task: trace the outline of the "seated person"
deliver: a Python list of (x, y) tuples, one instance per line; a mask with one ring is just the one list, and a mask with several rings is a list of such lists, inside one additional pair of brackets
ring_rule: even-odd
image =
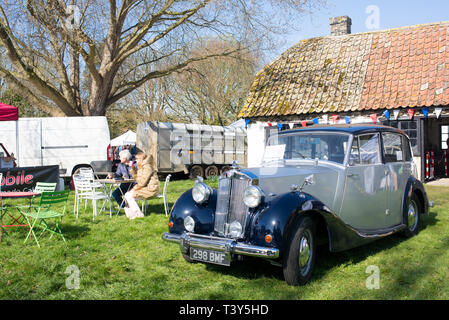
[(134, 167), (130, 170), (133, 176), (136, 180), (136, 184), (130, 191), (125, 194), (125, 199), (127, 203), (127, 207), (124, 208), (126, 216), (131, 220), (137, 217), (142, 217), (144, 216), (135, 200), (148, 199), (157, 196), (160, 191), (160, 185), (157, 173), (157, 168), (154, 163), (152, 156), (147, 156), (143, 151), (138, 151), (136, 155), (137, 171)]
[[(119, 153), (120, 162), (115, 173), (108, 174), (108, 178), (113, 178), (117, 180), (132, 179), (132, 176), (130, 170), (130, 166), (132, 165), (131, 158), (131, 153), (126, 148)], [(131, 183), (121, 183), (118, 188), (113, 191), (112, 195), (119, 206), (124, 207), (124, 202), (122, 196), (124, 194), (129, 190)]]

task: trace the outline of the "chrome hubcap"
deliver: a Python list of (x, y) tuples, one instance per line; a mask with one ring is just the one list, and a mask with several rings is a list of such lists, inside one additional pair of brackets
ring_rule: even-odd
[(299, 252), (299, 265), (303, 274), (307, 273), (308, 271), (311, 259), (312, 251), (311, 253), (310, 242), (311, 236), (309, 231), (307, 230), (306, 230), (300, 241)]
[(414, 230), (416, 226), (417, 219), (417, 215), (418, 211), (416, 205), (417, 204), (413, 201), (410, 201), (408, 209), (408, 226), (410, 230)]

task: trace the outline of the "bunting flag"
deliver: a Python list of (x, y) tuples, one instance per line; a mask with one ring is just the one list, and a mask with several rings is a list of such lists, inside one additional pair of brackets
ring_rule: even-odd
[(272, 123), (269, 122), (268, 125), (270, 128), (272, 125)]
[(294, 125), (294, 123), (289, 123), (289, 128), (292, 129), (293, 129)]
[(422, 112), (425, 118), (429, 117), (428, 116), (428, 114), (429, 110), (428, 107), (424, 107), (423, 109), (422, 107)]
[(332, 115), (332, 121), (334, 125), (339, 119), (339, 115)]
[(245, 129), (247, 129), (249, 122), (250, 124), (250, 119), (245, 119)]
[(319, 118), (314, 118), (313, 121), (314, 124), (319, 124)]
[(278, 131), (281, 131), (283, 126), (283, 125), (284, 124), (280, 123), (276, 126), (278, 126)]
[(385, 110), (383, 113), (383, 114), (387, 120), (390, 120), (390, 114), (389, 110)]
[(346, 124), (350, 124), (351, 120), (349, 116), (346, 116), (344, 117)]
[(394, 120), (397, 120), (399, 116), (400, 110), (393, 110), (394, 116)]
[(412, 120), (414, 115), (415, 111), (414, 109), (409, 109), (408, 111), (409, 119)]
[(327, 124), (328, 122), (328, 115), (323, 115), (322, 117), (325, 123)]
[(371, 114), (370, 117), (375, 125), (376, 121), (377, 123), (377, 114), (375, 113), (373, 114)]
[(442, 108), (440, 107), (436, 108), (435, 107), (435, 112), (437, 119), (440, 117), (442, 110)]
[(302, 121), (301, 123), (302, 127), (306, 127), (307, 125), (307, 121)]

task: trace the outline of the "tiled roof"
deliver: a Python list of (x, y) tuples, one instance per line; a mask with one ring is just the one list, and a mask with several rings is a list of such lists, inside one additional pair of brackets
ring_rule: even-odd
[(449, 22), (437, 23), (380, 31), (339, 36), (329, 36), (303, 40), (285, 52), (256, 75), (246, 103), (238, 116), (245, 118), (307, 115), (317, 113), (346, 113), (360, 111), (391, 109), (409, 107), (442, 106), (449, 105)]

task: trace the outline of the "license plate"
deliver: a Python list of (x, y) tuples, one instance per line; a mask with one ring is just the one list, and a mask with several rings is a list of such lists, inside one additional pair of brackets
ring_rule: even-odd
[(225, 253), (209, 250), (193, 248), (191, 248), (190, 251), (190, 258), (194, 260), (210, 263), (228, 266), (230, 266), (230, 262), (226, 257)]

